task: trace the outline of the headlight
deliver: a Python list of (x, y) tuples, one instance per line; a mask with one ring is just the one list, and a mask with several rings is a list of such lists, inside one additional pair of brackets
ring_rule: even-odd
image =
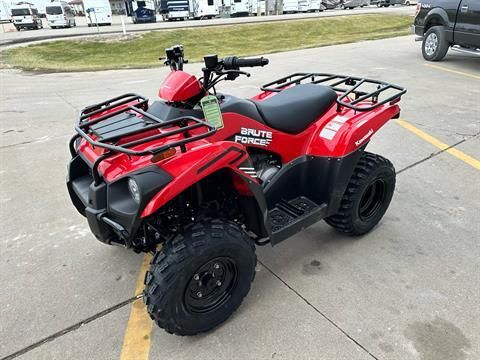
[(134, 179), (133, 178), (129, 178), (128, 183), (129, 190), (134, 200), (138, 203), (140, 203), (140, 193), (138, 185)]

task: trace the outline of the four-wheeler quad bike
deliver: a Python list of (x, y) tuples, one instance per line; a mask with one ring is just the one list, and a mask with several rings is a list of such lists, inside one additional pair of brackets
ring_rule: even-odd
[(234, 80), (240, 75), (250, 75), (238, 69), (269, 64), (266, 58), (243, 59), (235, 57), (220, 59), (215, 55), (206, 56), (201, 79), (183, 71), (184, 58), (183, 47), (175, 46), (166, 50), (166, 63), (171, 69), (159, 92), (160, 100), (150, 102), (140, 95), (127, 94), (84, 108), (75, 127), (77, 133), (70, 142), (71, 155), (67, 184), (73, 205), (85, 216), (94, 235), (105, 244), (118, 244), (139, 252), (155, 253), (145, 280), (144, 301), (153, 320), (168, 332), (183, 335), (192, 335), (209, 330), (225, 321), (238, 307), (248, 292), (254, 278), (256, 262), (255, 245), (276, 244), (322, 219), (339, 231), (352, 235), (361, 235), (372, 229), (383, 216), (391, 200), (395, 184), (395, 169), (387, 159), (364, 150), (370, 139), (388, 120), (399, 117), (398, 101), (407, 90), (395, 85), (363, 78), (320, 73), (296, 73), (264, 85), (261, 92), (250, 100), (215, 92), (215, 85), (222, 80)]

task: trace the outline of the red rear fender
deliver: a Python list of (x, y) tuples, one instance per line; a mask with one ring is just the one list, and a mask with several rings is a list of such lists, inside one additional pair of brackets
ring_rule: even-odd
[(400, 108), (396, 105), (386, 105), (371, 111), (365, 112), (355, 112), (351, 110), (344, 111), (333, 116), (328, 121), (321, 124), (314, 133), (309, 147), (307, 153), (312, 155), (334, 157), (343, 157), (355, 151), (366, 144), (370, 139), (385, 123), (399, 114)]

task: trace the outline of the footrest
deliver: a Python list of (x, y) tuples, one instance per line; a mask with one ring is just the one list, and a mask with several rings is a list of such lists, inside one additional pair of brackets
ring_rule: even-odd
[(297, 219), (305, 217), (315, 210), (319, 208), (319, 206), (311, 200), (306, 197), (302, 196), (301, 197), (295, 198), (288, 201), (283, 200), (276, 204), (274, 208), (269, 211), (270, 219), (272, 226), (272, 230), (274, 233), (279, 231), (283, 228), (287, 226), (297, 220)]

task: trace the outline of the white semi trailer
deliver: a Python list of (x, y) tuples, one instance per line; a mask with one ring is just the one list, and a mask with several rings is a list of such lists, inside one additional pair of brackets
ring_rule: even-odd
[(231, 17), (247, 16), (251, 13), (250, 12), (251, 7), (250, 0), (224, 0), (223, 4), (229, 13)]
[(189, 5), (190, 9), (190, 17), (196, 19), (211, 19), (219, 15), (219, 5), (218, 0), (190, 0)]
[(87, 22), (87, 26), (106, 25), (111, 25), (112, 21), (112, 12), (110, 4), (108, 0), (83, 0), (83, 5), (85, 10)]
[(299, 0), (283, 0), (283, 13), (295, 13), (299, 12)]
[(220, 11), (219, 0), (160, 0), (160, 12), (164, 20), (168, 21), (173, 20), (204, 19), (210, 19), (219, 15)]
[(0, 0), (0, 22), (12, 22), (12, 16), (10, 7), (10, 3), (8, 1)]

